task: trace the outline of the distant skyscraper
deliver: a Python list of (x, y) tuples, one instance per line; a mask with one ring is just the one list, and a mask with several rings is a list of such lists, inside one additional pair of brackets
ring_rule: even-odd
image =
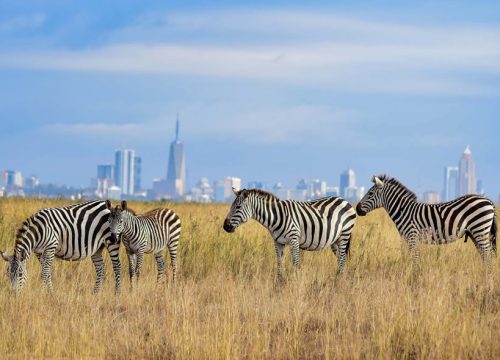
[(99, 180), (103, 180), (107, 179), (112, 180), (114, 179), (114, 171), (113, 165), (109, 164), (104, 164), (106, 165), (97, 165), (97, 179)]
[(167, 194), (175, 198), (181, 197), (185, 194), (186, 188), (186, 166), (184, 149), (184, 145), (179, 139), (179, 118), (177, 115), (176, 128), (176, 139), (171, 143), (167, 173)]
[(233, 189), (238, 192), (241, 188), (242, 179), (235, 177), (226, 177), (225, 181), (224, 182), (224, 195), (225, 201), (232, 201), (233, 198), (234, 200), (234, 196)]
[(340, 192), (340, 196), (344, 197), (345, 199), (346, 195), (346, 189), (349, 188), (354, 188), (356, 183), (355, 175), (354, 171), (350, 168), (347, 169), (347, 170), (343, 172), (340, 176), (340, 184), (339, 188)]
[(23, 177), (20, 171), (7, 170), (6, 173), (6, 185), (12, 187), (23, 187)]
[(444, 201), (449, 201), (454, 199), (459, 196), (458, 193), (458, 180), (459, 168), (455, 166), (446, 166), (444, 173), (444, 184), (442, 197)]
[(142, 158), (138, 156), (135, 156), (134, 161), (134, 193), (139, 193), (141, 189), (142, 184), (141, 183), (142, 163)]
[(476, 191), (476, 182), (475, 167), (475, 163), (472, 157), (471, 150), (468, 144), (459, 162), (458, 187), (459, 195), (474, 194)]
[(117, 150), (115, 154), (115, 165), (114, 169), (115, 171), (115, 185), (119, 187), (122, 195), (134, 195), (135, 165), (135, 150), (125, 149), (123, 150)]
[(439, 203), (440, 201), (439, 193), (434, 191), (426, 191), (425, 193), (424, 191), (423, 198), (424, 202), (427, 203), (432, 204)]

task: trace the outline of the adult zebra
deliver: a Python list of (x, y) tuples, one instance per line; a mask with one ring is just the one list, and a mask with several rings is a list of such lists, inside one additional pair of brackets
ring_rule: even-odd
[(419, 264), (419, 252), (417, 246), (418, 240), (424, 243), (437, 244), (450, 243), (464, 236), (471, 238), (482, 258), (485, 262), (490, 263), (490, 248), (496, 253), (496, 237), (497, 225), (495, 208), (493, 202), (483, 196), (475, 195), (466, 195), (445, 203), (435, 204), (427, 204), (418, 202), (415, 194), (394, 178), (383, 175), (372, 177), (374, 184), (356, 207), (358, 215), (363, 216), (375, 209), (383, 207), (387, 212), (395, 224), (401, 236), (407, 241), (410, 253), (415, 263)]
[(126, 249), (129, 263), (130, 286), (132, 287), (134, 272), (138, 280), (142, 269), (143, 257), (145, 253), (154, 253), (157, 264), (157, 282), (159, 282), (163, 276), (165, 268), (163, 254), (165, 248), (168, 248), (173, 272), (173, 279), (175, 282), (176, 272), (176, 266), (177, 248), (179, 241), (181, 230), (181, 220), (175, 212), (169, 209), (163, 208), (154, 209), (142, 215), (138, 215), (131, 209), (127, 207), (127, 201), (122, 201), (121, 205), (111, 210), (111, 214), (109, 218), (110, 227), (111, 231), (115, 236), (120, 237)]
[(89, 255), (94, 263), (97, 276), (94, 291), (99, 291), (105, 273), (102, 250), (106, 247), (110, 255), (115, 276), (115, 288), (118, 292), (120, 288), (120, 280), (119, 241), (110, 233), (108, 221), (111, 205), (110, 201), (92, 201), (84, 203), (72, 205), (66, 207), (42, 209), (24, 221), (17, 233), (13, 256), (1, 252), (3, 259), (9, 262), (8, 276), (14, 291), (20, 291), (27, 279), (26, 265), (31, 253), (34, 252), (40, 262), (42, 268), (41, 275), (42, 282), (52, 292), (51, 267), (54, 257), (71, 261), (83, 260)]
[(281, 268), (282, 264), (283, 248), (288, 243), (292, 249), (292, 261), (297, 270), (299, 266), (299, 249), (308, 250), (321, 250), (329, 245), (338, 259), (338, 273), (343, 273), (346, 259), (350, 244), (351, 233), (355, 223), (356, 214), (350, 203), (339, 197), (328, 197), (311, 201), (281, 200), (272, 194), (265, 191), (253, 189), (245, 189), (235, 192), (236, 197), (224, 222), (223, 229), (231, 234), (240, 225), (253, 218), (269, 230), (274, 240), (277, 259), (277, 266), (278, 278), (282, 277)]

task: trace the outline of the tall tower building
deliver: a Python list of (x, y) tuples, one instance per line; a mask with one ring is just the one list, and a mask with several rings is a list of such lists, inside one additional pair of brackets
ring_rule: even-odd
[(460, 196), (468, 194), (474, 194), (476, 191), (476, 184), (475, 165), (469, 145), (467, 145), (461, 158), (459, 162), (458, 185), (458, 190)]
[(458, 180), (459, 168), (456, 166), (447, 166), (444, 170), (444, 184), (442, 197), (443, 201), (449, 201), (454, 199), (459, 196), (458, 189)]
[(341, 196), (345, 198), (346, 196), (346, 188), (354, 188), (356, 182), (355, 175), (354, 171), (350, 168), (349, 168), (343, 172), (340, 176), (340, 196)]
[(130, 149), (124, 149), (122, 150), (117, 150), (115, 154), (115, 168), (114, 166), (115, 185), (119, 187), (121, 190), (122, 195), (134, 195), (135, 168), (135, 151)]
[(138, 193), (141, 191), (142, 187), (141, 179), (142, 169), (142, 158), (138, 156), (135, 156), (134, 161), (134, 193)]
[(179, 139), (179, 117), (177, 114), (176, 127), (176, 139), (171, 143), (167, 173), (167, 194), (175, 198), (182, 197), (186, 191), (186, 165), (185, 160), (184, 145)]

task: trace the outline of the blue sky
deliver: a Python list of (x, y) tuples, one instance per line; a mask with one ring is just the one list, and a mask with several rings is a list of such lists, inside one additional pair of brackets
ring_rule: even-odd
[(320, 178), (337, 185), (340, 172), (350, 165), (357, 173), (358, 183), (368, 185), (372, 174), (390, 173), (417, 191), (441, 190), (444, 165), (456, 165), (466, 145), (470, 144), (477, 166), (477, 173), (489, 195), (496, 199), (500, 192), (499, 137), (500, 121), (500, 3), (481, 1), (418, 2), (362, 1), (353, 5), (351, 1), (267, 1), (245, 2), (203, 1), (139, 2), (61, 1), (0, 1), (0, 169), (18, 169), (27, 174), (36, 174), (44, 182), (86, 186), (96, 171), (96, 164), (112, 162), (114, 149), (124, 146), (134, 148), (143, 158), (144, 184), (150, 185), (152, 178), (165, 176), (169, 142), (173, 139), (176, 113), (181, 113), (181, 137), (186, 146), (189, 179), (191, 184), (204, 175), (212, 181), (229, 175), (272, 183), (280, 181), (292, 187), (300, 178)]

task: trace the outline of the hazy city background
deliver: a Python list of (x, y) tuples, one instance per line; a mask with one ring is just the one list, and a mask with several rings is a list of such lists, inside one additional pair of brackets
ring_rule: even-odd
[[(262, 187), (284, 198), (306, 199), (337, 193), (355, 202), (368, 188), (372, 174), (386, 173), (400, 179), (427, 202), (443, 201), (465, 193), (479, 192), (499, 201), (500, 183), (498, 134), (500, 129), (500, 3), (486, 1), (422, 2), (413, 5), (402, 2), (340, 2), (333, 6), (330, 2), (258, 1), (236, 7), (229, 1), (212, 1), (208, 9), (203, 2), (180, 1), (139, 3), (127, 0), (116, 4), (47, 1), (42, 3), (0, 2), (0, 192), (5, 196), (65, 196), (79, 198), (107, 197), (209, 202), (227, 200), (231, 187)], [(181, 124), (176, 133), (177, 113)]]

